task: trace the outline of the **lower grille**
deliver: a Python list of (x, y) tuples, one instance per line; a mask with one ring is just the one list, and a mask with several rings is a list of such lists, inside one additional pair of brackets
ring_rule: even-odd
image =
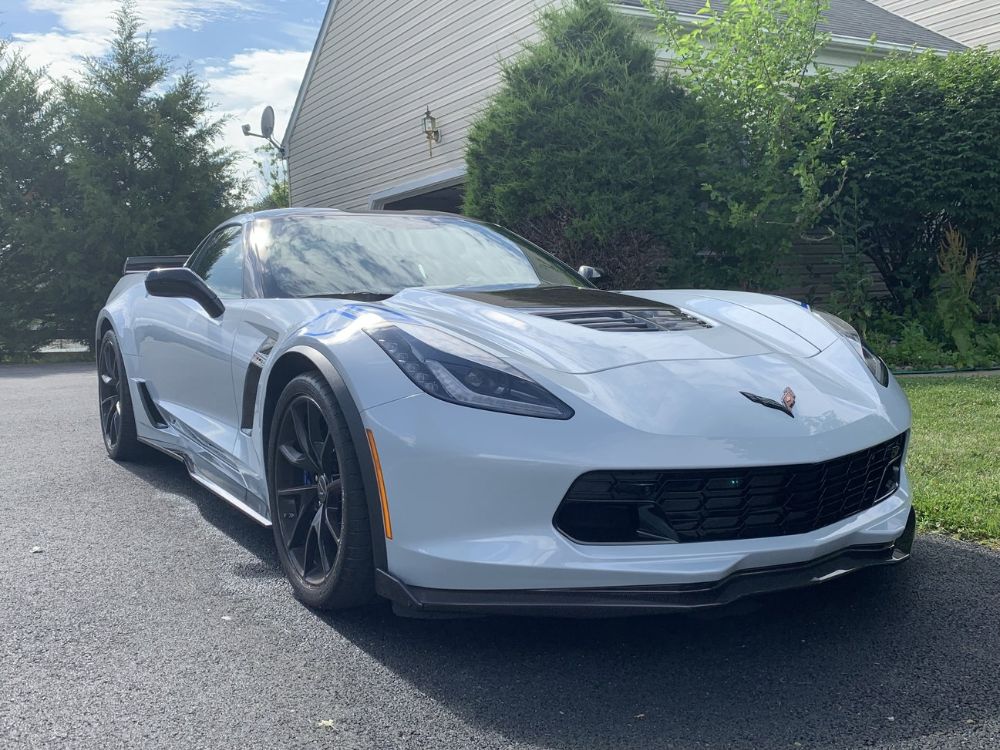
[(907, 432), (863, 451), (820, 463), (774, 467), (648, 471), (595, 471), (582, 475), (573, 483), (555, 514), (554, 526), (572, 539), (585, 543), (694, 542), (769, 537), (810, 532), (865, 510), (892, 494), (898, 488)]

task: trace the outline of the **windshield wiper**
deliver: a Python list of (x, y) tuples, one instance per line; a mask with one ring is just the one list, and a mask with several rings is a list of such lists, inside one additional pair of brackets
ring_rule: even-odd
[(314, 294), (306, 295), (301, 298), (333, 298), (375, 302), (384, 300), (393, 296), (396, 293), (386, 292), (353, 291), (355, 292)]

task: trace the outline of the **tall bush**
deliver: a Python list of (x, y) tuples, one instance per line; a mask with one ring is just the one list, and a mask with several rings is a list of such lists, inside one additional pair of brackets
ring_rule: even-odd
[(939, 269), (938, 251), (948, 226), (962, 233), (979, 264), (975, 296), (984, 312), (992, 309), (1000, 289), (1000, 56), (980, 49), (942, 56), (933, 53), (898, 55), (864, 63), (840, 75), (807, 82), (812, 100), (831, 110), (835, 122), (829, 159), (848, 162), (846, 195), (856, 196), (861, 248), (871, 258), (889, 290), (894, 311), (899, 314), (914, 312), (932, 300)]
[(701, 213), (697, 208), (699, 198), (700, 116), (693, 102), (671, 78), (656, 74), (654, 48), (639, 38), (628, 20), (610, 9), (603, 0), (577, 0), (567, 7), (540, 15), (541, 38), (513, 61), (502, 64), (502, 86), (469, 134), (465, 212), (507, 226), (544, 246), (572, 265), (585, 263), (602, 267), (613, 275), (616, 286), (627, 288), (655, 283), (658, 267), (685, 268), (694, 256)]
[(124, 259), (130, 255), (189, 252), (213, 225), (232, 212), (241, 185), (235, 175), (235, 156), (217, 145), (222, 122), (212, 117), (206, 87), (187, 69), (176, 74), (143, 32), (133, 1), (124, 0), (116, 15), (116, 27), (107, 56), (88, 60), (81, 78), (51, 86), (2, 40), (0, 44), (0, 335), (0, 359), (28, 354), (56, 337), (92, 342), (96, 314), (120, 275)]
[(664, 0), (644, 0), (645, 6), (657, 16), (660, 37), (677, 81), (697, 99), (704, 109), (705, 160), (703, 168), (704, 191), (708, 201), (709, 257), (716, 262), (709, 268), (709, 283), (773, 289), (781, 271), (785, 254), (794, 240), (807, 233), (829, 204), (843, 176), (844, 165), (827, 157), (834, 118), (820, 100), (811, 98), (804, 82), (827, 72), (814, 69), (817, 54), (830, 37), (820, 28), (829, 0), (732, 0), (720, 8), (707, 2), (695, 22), (682, 21)]

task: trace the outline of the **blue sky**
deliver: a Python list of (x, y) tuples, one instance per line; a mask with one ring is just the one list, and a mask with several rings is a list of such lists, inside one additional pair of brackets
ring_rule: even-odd
[[(247, 153), (263, 141), (243, 137), (239, 125), (250, 121), (256, 132), (262, 108), (270, 103), (276, 110), (276, 134), (280, 137), (286, 123), (326, 8), (326, 0), (137, 0), (137, 9), (160, 52), (174, 58), (178, 69), (190, 63), (210, 87), (219, 115), (230, 116), (224, 138), (226, 144)], [(82, 56), (104, 54), (118, 0), (0, 0), (0, 35), (19, 46), (34, 67), (46, 67), (50, 77), (75, 76)], [(243, 160), (243, 169), (250, 170), (248, 158)]]

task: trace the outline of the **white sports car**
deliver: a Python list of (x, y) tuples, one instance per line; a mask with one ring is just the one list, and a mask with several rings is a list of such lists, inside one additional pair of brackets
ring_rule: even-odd
[(574, 270), (502, 228), (451, 215), (342, 212), (322, 209), (286, 209), (239, 216), (215, 229), (190, 256), (130, 258), (97, 323), (100, 416), (106, 449), (114, 460), (134, 460), (149, 445), (182, 460), (193, 478), (273, 532), (280, 561), (297, 595), (310, 606), (335, 609), (361, 605), (381, 594), (402, 614), (455, 613), (629, 614), (717, 606), (743, 596), (821, 582), (861, 568), (907, 559), (915, 531), (904, 461), (911, 418), (906, 398), (886, 367), (846, 322), (783, 298), (728, 291), (603, 291), (590, 284), (595, 269)]

